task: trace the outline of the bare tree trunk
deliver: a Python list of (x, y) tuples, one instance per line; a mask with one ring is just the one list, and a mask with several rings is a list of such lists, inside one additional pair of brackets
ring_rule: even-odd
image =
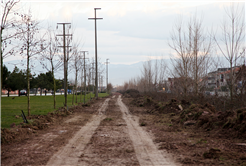
[(30, 74), (28, 73), (30, 73), (29, 68), (29, 59), (30, 61), (29, 57), (30, 59), (29, 52), (29, 30), (30, 32), (29, 26), (29, 22), (28, 24), (27, 39), (27, 84), (28, 84), (27, 88), (28, 102), (28, 116), (30, 116), (31, 115), (30, 110), (30, 77), (29, 79)]
[(75, 103), (77, 103), (77, 76), (78, 70), (76, 70), (75, 79), (75, 89), (76, 93), (75, 91), (76, 95), (76, 99)]
[(82, 68), (81, 79), (81, 86), (80, 90), (81, 88), (80, 98), (80, 102), (82, 102), (82, 80), (83, 76), (82, 78), (83, 69)]
[(56, 109), (56, 94), (55, 96), (56, 88), (56, 81), (54, 75), (54, 69), (52, 66), (52, 74), (53, 80), (54, 90), (53, 91), (54, 95), (53, 93), (54, 105), (54, 109)]
[(74, 105), (74, 94), (75, 96), (74, 91), (74, 85), (73, 88), (73, 96), (72, 101), (72, 105)]
[(3, 29), (1, 26), (0, 32), (1, 30), (0, 35), (0, 43), (1, 41), (0, 46), (1, 58), (0, 56), (1, 60), (0, 59), (1, 63), (1, 77), (0, 78), (1, 86), (0, 90), (1, 88), (0, 93), (1, 96), (2, 94), (2, 90), (3, 76), (3, 59), (2, 44), (3, 40), (2, 39), (2, 35)]
[(27, 88), (28, 102), (28, 116), (30, 116), (31, 115), (30, 110), (30, 84), (29, 71), (29, 58), (28, 56), (27, 63), (27, 81), (28, 85)]

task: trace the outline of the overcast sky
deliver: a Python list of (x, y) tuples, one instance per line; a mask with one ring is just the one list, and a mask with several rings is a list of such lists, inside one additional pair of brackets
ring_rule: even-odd
[[(89, 57), (94, 56), (95, 43), (94, 32), (94, 21), (87, 19), (90, 17), (94, 17), (94, 8), (101, 8), (101, 10), (97, 10), (97, 17), (103, 18), (103, 20), (98, 20), (97, 23), (98, 45), (98, 56), (104, 62), (108, 57), (111, 64), (131, 64), (146, 60), (150, 57), (155, 58), (159, 56), (164, 56), (166, 59), (173, 52), (168, 45), (168, 41), (170, 38), (170, 33), (175, 22), (182, 16), (184, 21), (189, 19), (191, 15), (195, 14), (199, 17), (203, 17), (203, 23), (205, 30), (210, 30), (213, 26), (214, 32), (219, 32), (222, 21), (225, 14), (224, 8), (230, 4), (230, 1), (222, 1), (218, 0), (206, 1), (202, 0), (190, 1), (167, 1), (163, 0), (155, 1), (116, 1), (118, 0), (106, 1), (88, 1), (78, 0), (64, 1), (32, 0), (27, 1), (21, 0), (19, 4), (26, 13), (30, 6), (34, 19), (42, 20), (42, 26), (45, 27), (48, 23), (55, 28), (57, 23), (62, 22), (70, 22), (75, 32), (73, 36), (75, 40), (79, 40), (82, 42), (83, 50), (89, 51)], [(245, 6), (245, 1), (241, 0), (241, 4)], [(13, 57), (4, 60), (9, 61), (13, 59)]]

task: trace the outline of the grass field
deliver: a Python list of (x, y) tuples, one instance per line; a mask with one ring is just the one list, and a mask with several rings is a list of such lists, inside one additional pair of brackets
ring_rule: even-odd
[[(26, 116), (28, 115), (27, 110), (27, 98), (26, 96), (22, 96), (20, 97), (16, 97), (12, 99), (14, 97), (2, 97), (1, 100), (1, 127), (4, 128), (9, 128), (12, 123), (18, 124), (24, 121), (22, 118), (15, 118), (16, 114), (17, 115), (21, 117), (21, 110), (23, 110)], [(46, 115), (48, 112), (52, 112), (56, 110), (53, 106), (53, 96), (30, 96), (31, 115)], [(65, 100), (63, 95), (57, 95), (56, 98), (56, 108), (62, 107)], [(68, 95), (68, 107), (72, 105), (72, 101), (73, 95)], [(99, 93), (99, 97), (103, 97), (108, 95), (109, 94), (103, 93)], [(86, 101), (88, 101), (91, 95), (87, 94), (86, 99)], [(78, 96), (78, 102), (80, 102), (80, 96)], [(83, 95), (81, 101), (83, 102), (84, 97)]]

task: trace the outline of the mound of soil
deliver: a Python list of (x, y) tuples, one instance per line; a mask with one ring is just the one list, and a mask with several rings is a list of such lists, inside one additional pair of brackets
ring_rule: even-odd
[(194, 125), (199, 128), (202, 128), (208, 131), (215, 130), (219, 130), (224, 136), (235, 137), (240, 138), (246, 136), (246, 108), (243, 108), (232, 111), (217, 112), (214, 107), (214, 106), (207, 103), (205, 105), (193, 104), (187, 109), (183, 110), (180, 114), (178, 121), (178, 123), (183, 123), (184, 125), (188, 124), (188, 122), (192, 121)]
[(180, 101), (174, 98), (169, 101), (165, 103), (166, 102), (157, 102), (152, 100), (152, 103), (156, 103), (151, 105), (155, 105), (154, 106), (150, 111), (149, 109), (148, 113), (157, 113), (166, 114), (170, 113), (177, 114), (184, 109), (189, 107), (190, 103), (190, 102), (183, 100)]
[(139, 97), (134, 99), (133, 99), (131, 103), (133, 105), (139, 107), (157, 107), (158, 105), (159, 104), (152, 99), (153, 98), (147, 97)]
[[(180, 122), (184, 122), (190, 120), (198, 120), (201, 116), (203, 117), (208, 117), (212, 114), (214, 110), (212, 112), (210, 108), (214, 108), (210, 105), (206, 104), (203, 106), (199, 104), (193, 104), (189, 106), (189, 108), (183, 110), (180, 115)], [(203, 118), (205, 119), (207, 118)]]
[(178, 115), (178, 118), (172, 118), (172, 121), (186, 126), (194, 125), (198, 128), (202, 128), (206, 131), (216, 130), (217, 131), (226, 137), (232, 137), (241, 138), (246, 136), (246, 107), (242, 108), (232, 111), (217, 111), (214, 105), (208, 103), (202, 104), (204, 105), (198, 104), (191, 104), (192, 102), (184, 100), (178, 100), (174, 98), (166, 102), (155, 101), (154, 99), (148, 96), (141, 96), (132, 100), (130, 104), (134, 106), (147, 108), (145, 113), (154, 114), (169, 114), (172, 116)]
[[(244, 165), (246, 160), (245, 145), (246, 132), (245, 124), (246, 107), (231, 111), (224, 111), (207, 102), (200, 104), (192, 104), (196, 101), (186, 99), (184, 100), (180, 100), (174, 98), (165, 102), (159, 100), (151, 101), (157, 103), (161, 106), (155, 110), (154, 106), (146, 107), (144, 106), (146, 98), (143, 97), (140, 99), (124, 99), (124, 102), (129, 103), (134, 103), (135, 105), (130, 106), (132, 114), (140, 116), (139, 123), (142, 127), (155, 136), (155, 142), (159, 147), (159, 149), (164, 149), (170, 153), (177, 155), (177, 161), (185, 165)], [(139, 100), (144, 103), (142, 107), (136, 107)], [(150, 109), (155, 111), (147, 113)], [(180, 105), (182, 106), (183, 110), (178, 107)]]
[(141, 96), (138, 90), (134, 89), (129, 89), (121, 93), (125, 96), (123, 97), (130, 98), (134, 98), (141, 97)]

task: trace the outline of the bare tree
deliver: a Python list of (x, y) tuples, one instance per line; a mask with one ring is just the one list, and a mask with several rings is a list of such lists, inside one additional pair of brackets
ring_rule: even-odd
[(159, 87), (163, 88), (165, 83), (165, 79), (166, 73), (165, 75), (167, 67), (167, 66), (164, 60), (164, 58), (163, 56), (160, 60), (159, 65)]
[(149, 92), (153, 90), (153, 74), (154, 76), (152, 69), (152, 62), (150, 58), (149, 60), (148, 60), (144, 62), (143, 61), (143, 66), (141, 67), (143, 67), (141, 71), (142, 73), (142, 78), (143, 78), (142, 80), (144, 92), (148, 91)]
[(111, 94), (112, 89), (113, 91), (113, 86), (110, 82), (107, 86), (109, 94), (110, 92)]
[(245, 55), (245, 40), (244, 42), (245, 36), (245, 10), (244, 3), (235, 3), (231, 3), (229, 7), (225, 8), (225, 11), (226, 17), (223, 22), (221, 28), (222, 32), (222, 36), (220, 40), (220, 42), (214, 37), (216, 43), (220, 51), (229, 63), (230, 67), (230, 71), (229, 78), (227, 81), (228, 85), (229, 85), (231, 102), (233, 101), (233, 97), (236, 92), (235, 91), (235, 86), (236, 78), (235, 71), (232, 66), (236, 67), (239, 63), (239, 59), (244, 55)]
[[(3, 71), (3, 59), (6, 58), (11, 55), (14, 55), (16, 46), (12, 46), (12, 47), (7, 49), (7, 46), (13, 43), (12, 41), (13, 39), (14, 38), (21, 33), (21, 32), (20, 28), (19, 30), (20, 22), (15, 19), (16, 18), (12, 15), (14, 11), (13, 9), (19, 1), (11, 0), (4, 1), (2, 0), (1, 3), (1, 20), (0, 35), (1, 45), (0, 43), (1, 61), (1, 87), (2, 89)], [(14, 13), (17, 14), (19, 13)]]
[[(55, 35), (54, 31), (53, 31), (49, 29), (47, 35), (48, 33), (48, 38), (46, 42), (44, 44), (46, 48), (41, 53), (41, 58), (39, 58), (39, 61), (43, 67), (44, 68), (48, 71), (51, 71), (53, 79), (53, 83), (54, 89), (53, 88), (54, 94), (53, 92), (54, 104), (54, 110), (56, 107), (56, 94), (55, 96), (56, 88), (56, 82), (54, 74), (61, 66), (62, 65), (62, 61), (58, 58), (58, 44), (57, 39)], [(48, 60), (49, 64), (48, 66), (47, 62)]]
[(21, 48), (21, 54), (27, 57), (27, 85), (28, 103), (28, 116), (30, 116), (30, 75), (31, 77), (30, 70), (30, 59), (44, 50), (43, 44), (44, 40), (44, 35), (41, 37), (36, 35), (39, 33), (39, 27), (38, 29), (39, 23), (31, 18), (32, 17), (30, 14), (22, 18), (23, 24), (22, 31), (23, 33), (22, 38), (23, 44)]
[[(203, 19), (199, 19), (194, 15), (193, 17), (188, 24), (189, 34), (189, 44), (188, 51), (191, 56), (190, 55), (191, 58), (192, 74), (194, 82), (195, 94), (197, 95), (201, 87), (199, 87), (199, 82), (207, 75), (206, 70), (209, 66), (210, 59), (211, 45), (211, 38), (210, 36), (205, 34), (203, 29), (202, 20)], [(201, 86), (203, 86), (202, 83)]]
[(186, 49), (189, 48), (188, 39), (187, 35), (185, 34), (185, 30), (183, 30), (183, 25), (182, 20), (175, 25), (174, 24), (173, 30), (171, 34), (171, 40), (169, 43), (170, 48), (172, 48), (175, 52), (174, 57), (172, 56), (170, 57), (173, 67), (173, 72), (171, 72), (174, 77), (179, 77), (183, 78), (182, 86), (184, 95), (187, 95), (188, 90), (189, 86), (188, 81), (189, 76), (191, 59), (190, 57), (189, 50)]
[(78, 77), (78, 74), (79, 72), (82, 68), (82, 56), (80, 51), (78, 51), (78, 45), (74, 45), (73, 48), (72, 56), (71, 58), (73, 59), (71, 59), (73, 63), (72, 62), (73, 68), (75, 71), (75, 90), (76, 98), (75, 103), (77, 103), (77, 88), (78, 84), (77, 86), (78, 80), (77, 81)]
[[(187, 95), (187, 93), (190, 89), (190, 86), (193, 85), (193, 90), (197, 95), (199, 91), (199, 81), (202, 80), (206, 73), (204, 72), (208, 66), (210, 58), (211, 46), (211, 40), (209, 36), (204, 33), (202, 22), (202, 20), (198, 18), (194, 15), (190, 20), (188, 24), (187, 29), (183, 26), (182, 20), (175, 25), (171, 34), (171, 40), (169, 43), (170, 48), (171, 48), (175, 51), (174, 57), (170, 57), (173, 65), (173, 70), (172, 75), (181, 79), (180, 84), (182, 87), (184, 95)], [(192, 85), (189, 78), (193, 78)]]

